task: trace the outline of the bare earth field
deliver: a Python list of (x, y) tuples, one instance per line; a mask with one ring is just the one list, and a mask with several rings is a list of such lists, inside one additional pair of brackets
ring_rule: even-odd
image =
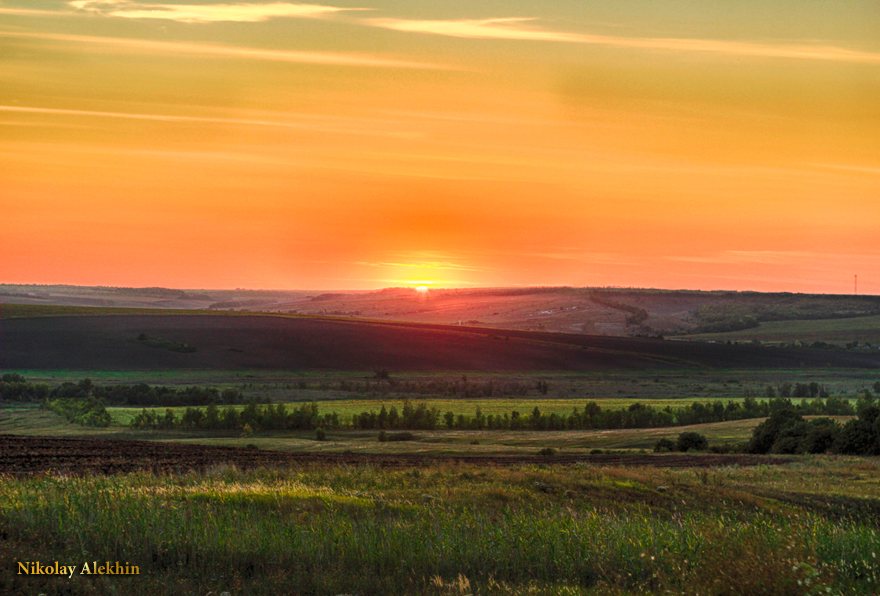
[(146, 470), (157, 473), (196, 471), (223, 464), (232, 465), (243, 469), (270, 466), (302, 466), (312, 464), (337, 465), (368, 465), (378, 467), (429, 466), (444, 462), (455, 462), (479, 465), (510, 465), (539, 463), (570, 464), (580, 463), (599, 466), (646, 466), (666, 468), (706, 468), (724, 466), (780, 465), (789, 462), (787, 458), (747, 455), (670, 454), (658, 455), (636, 454), (559, 455), (550, 458), (535, 456), (428, 455), (407, 453), (387, 454), (266, 451), (255, 449), (141, 441), (57, 438), (0, 435), (0, 474), (68, 473), (115, 474)]
[[(112, 316), (44, 317), (5, 319), (0, 324), (0, 369), (25, 370), (104, 370), (233, 369), (342, 370), (447, 371), (526, 371), (545, 370), (570, 371), (631, 370), (666, 368), (853, 368), (874, 369), (880, 367), (880, 352), (767, 347), (674, 341), (646, 338), (610, 337), (436, 325), (374, 322), (352, 319), (329, 319), (282, 316), (182, 316), (118, 315)], [(191, 346), (195, 351), (181, 352), (137, 340), (142, 334), (169, 344)]]

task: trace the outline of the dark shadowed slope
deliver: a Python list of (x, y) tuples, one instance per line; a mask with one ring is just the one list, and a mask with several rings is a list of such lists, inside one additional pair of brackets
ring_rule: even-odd
[[(170, 369), (311, 369), (420, 371), (591, 370), (700, 367), (739, 368), (853, 367), (880, 368), (880, 354), (802, 349), (784, 349), (641, 339), (543, 333), (413, 324), (390, 324), (341, 319), (337, 320), (262, 316), (155, 316), (136, 315), (10, 319), (0, 321), (0, 369), (147, 370)], [(178, 352), (137, 341), (139, 334), (171, 342), (183, 342), (196, 348), (196, 352)]]

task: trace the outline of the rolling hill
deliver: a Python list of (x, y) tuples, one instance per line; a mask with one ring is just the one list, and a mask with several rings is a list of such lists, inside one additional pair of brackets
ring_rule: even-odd
[(8, 370), (53, 369), (86, 370), (237, 369), (335, 370), (452, 371), (527, 371), (531, 370), (586, 371), (665, 368), (816, 368), (833, 367), (880, 368), (880, 353), (873, 351), (824, 350), (726, 344), (492, 329), (488, 328), (290, 316), (262, 316), (210, 314), (191, 316), (172, 314), (162, 316), (142, 315), (32, 317), (0, 320), (0, 368)]

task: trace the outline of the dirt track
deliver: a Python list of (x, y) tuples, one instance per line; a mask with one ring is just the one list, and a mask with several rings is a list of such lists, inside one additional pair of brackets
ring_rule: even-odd
[(601, 466), (651, 466), (668, 468), (767, 465), (786, 463), (785, 459), (763, 456), (741, 455), (688, 455), (684, 454), (652, 455), (633, 454), (532, 456), (450, 456), (407, 454), (322, 453), (308, 452), (297, 453), (171, 443), (0, 435), (0, 474), (26, 475), (44, 472), (110, 474), (147, 470), (163, 473), (176, 473), (203, 469), (221, 463), (233, 464), (241, 468), (265, 467), (283, 465), (369, 465), (383, 467), (421, 466), (444, 462), (484, 465), (511, 465), (527, 463), (586, 464)]

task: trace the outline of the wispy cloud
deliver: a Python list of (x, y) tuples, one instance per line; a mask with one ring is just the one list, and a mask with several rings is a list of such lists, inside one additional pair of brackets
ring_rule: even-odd
[(247, 59), (342, 66), (447, 70), (454, 70), (454, 67), (444, 65), (391, 59), (363, 54), (305, 51), (275, 50), (256, 48), (248, 48), (188, 42), (168, 42), (122, 38), (58, 34), (14, 32), (0, 32), (0, 36), (36, 38), (55, 41), (92, 44), (109, 47), (115, 50), (125, 50), (155, 54), (160, 53), (178, 56), (182, 55)]
[(310, 4), (275, 3), (257, 4), (214, 4), (196, 5), (174, 4), (142, 4), (124, 0), (74, 0), (68, 4), (77, 9), (101, 14), (112, 17), (135, 19), (162, 19), (190, 23), (223, 22), (259, 22), (278, 17), (311, 18), (319, 18), (333, 13), (352, 9)]
[(813, 260), (827, 255), (821, 255), (817, 253), (800, 251), (753, 251), (731, 250), (715, 254), (700, 256), (673, 256), (665, 257), (669, 260), (683, 262), (713, 264), (751, 264), (782, 265), (797, 262)]
[(711, 53), (742, 56), (819, 60), (867, 63), (880, 63), (880, 53), (862, 51), (824, 45), (767, 44), (747, 42), (703, 39), (645, 38), (595, 35), (547, 30), (531, 25), (532, 18), (495, 18), (476, 20), (411, 20), (388, 18), (375, 18), (362, 21), (373, 26), (405, 32), (423, 33), (465, 38), (496, 39), (563, 42), (636, 49)]
[(368, 25), (401, 31), (469, 38), (486, 38), (520, 40), (578, 42), (583, 43), (586, 36), (570, 33), (547, 31), (522, 25), (534, 19), (526, 18), (496, 18), (477, 20), (409, 20), (389, 18), (375, 18), (364, 20)]
[(615, 265), (629, 265), (634, 263), (632, 259), (618, 253), (594, 252), (583, 251), (582, 249), (573, 249), (559, 248), (546, 252), (538, 252), (523, 254), (523, 256), (559, 260), (566, 260), (579, 261), (592, 264)]
[[(253, 118), (228, 118), (174, 115), (81, 110), (35, 107), (0, 105), (0, 113), (38, 114), (52, 116), (75, 116), (91, 118), (105, 118), (173, 123), (194, 123), (243, 126), (268, 127), (319, 131), (333, 133), (390, 137), (398, 137), (407, 134), (359, 126), (362, 122), (346, 118), (311, 116), (299, 116), (297, 121), (292, 119), (290, 114), (284, 114), (285, 120), (276, 120)], [(12, 122), (6, 124), (27, 125), (47, 125), (44, 123), (24, 123)]]
[(65, 13), (54, 11), (35, 9), (24, 9), (18, 8), (0, 7), (0, 14), (23, 16), (58, 16)]
[(876, 175), (880, 174), (880, 168), (876, 167), (851, 165), (839, 164), (808, 164), (812, 166), (823, 169), (838, 170), (853, 172), (872, 174)]
[(451, 262), (418, 262), (414, 263), (394, 262), (356, 262), (357, 265), (372, 267), (393, 267), (415, 269), (457, 270), (458, 271), (482, 271), (482, 269), (466, 266)]

